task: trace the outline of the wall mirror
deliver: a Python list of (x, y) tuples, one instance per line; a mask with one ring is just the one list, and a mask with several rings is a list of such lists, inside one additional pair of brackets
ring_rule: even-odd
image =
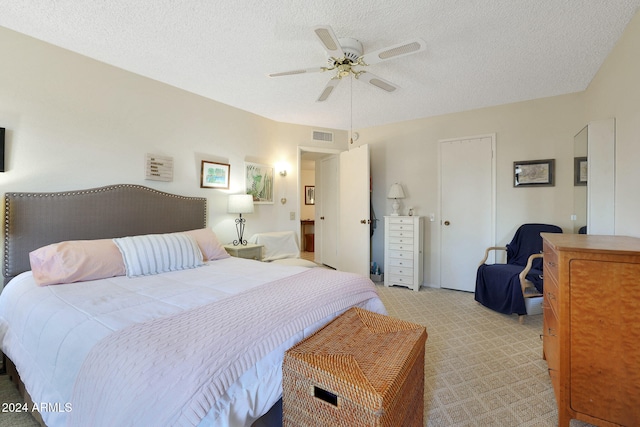
[[(578, 232), (585, 222), (581, 217), (583, 211), (581, 206), (586, 206), (586, 233), (598, 235), (615, 235), (615, 119), (611, 118), (591, 122), (574, 137), (574, 157), (587, 157), (587, 167), (586, 185), (574, 185), (574, 232)], [(586, 152), (582, 150), (586, 139)], [(586, 188), (586, 195), (581, 189), (576, 187)], [(574, 183), (576, 182), (574, 171)]]
[[(587, 226), (587, 185), (583, 185), (581, 178), (583, 171), (575, 169), (580, 167), (581, 159), (587, 158), (588, 126), (585, 126), (574, 138), (574, 210), (574, 214), (572, 218), (573, 224), (573, 233), (579, 233), (581, 228)], [(586, 183), (588, 183), (588, 160), (587, 163), (587, 176)]]

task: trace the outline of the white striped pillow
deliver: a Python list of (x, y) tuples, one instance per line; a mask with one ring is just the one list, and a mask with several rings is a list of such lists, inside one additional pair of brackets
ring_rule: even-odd
[(196, 242), (189, 236), (183, 233), (169, 233), (167, 234), (156, 234), (117, 238), (113, 239), (123, 256), (127, 277), (133, 277), (157, 274), (165, 272), (194, 268), (203, 265), (202, 254)]

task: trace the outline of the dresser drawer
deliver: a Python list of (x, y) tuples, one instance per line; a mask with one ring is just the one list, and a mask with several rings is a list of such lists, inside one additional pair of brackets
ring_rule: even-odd
[(543, 350), (549, 369), (558, 370), (559, 368), (559, 352), (558, 329), (558, 323), (556, 315), (552, 308), (548, 304), (543, 304), (543, 331), (542, 335), (543, 343)]
[(413, 251), (414, 248), (412, 243), (396, 243), (390, 242), (389, 245), (389, 249), (391, 250), (404, 251)]
[(390, 259), (394, 258), (399, 259), (408, 259), (412, 260), (413, 258), (413, 253), (412, 251), (392, 250), (391, 249), (388, 251), (388, 255)]
[(409, 238), (413, 238), (414, 235), (413, 230), (391, 230), (388, 232), (389, 236), (389, 241), (391, 241), (394, 239), (402, 238), (406, 239)]
[(387, 271), (387, 274), (390, 274), (392, 277), (397, 275), (400, 276), (408, 276), (412, 277), (414, 271), (412, 267), (394, 266), (390, 266)]
[(399, 267), (412, 268), (414, 265), (414, 260), (411, 258), (389, 258), (388, 261), (389, 268), (394, 267)]
[(389, 243), (392, 244), (400, 243), (411, 244), (414, 242), (413, 233), (406, 233), (405, 235), (397, 236), (390, 236), (389, 239)]
[(387, 222), (391, 225), (403, 224), (406, 225), (413, 225), (414, 221), (413, 218), (397, 217), (389, 217)]
[(559, 311), (558, 302), (559, 292), (559, 288), (556, 280), (553, 276), (549, 275), (544, 278), (543, 284), (544, 300), (544, 304), (550, 306), (554, 312), (557, 317)]
[(413, 277), (411, 276), (392, 275), (388, 275), (388, 277), (390, 285), (399, 284), (397, 285), (409, 286), (413, 286)]
[(557, 282), (558, 278), (558, 256), (556, 252), (550, 247), (546, 241), (543, 241), (543, 275), (551, 275)]
[(413, 233), (413, 224), (389, 224), (389, 230), (392, 234), (395, 231), (403, 231)]

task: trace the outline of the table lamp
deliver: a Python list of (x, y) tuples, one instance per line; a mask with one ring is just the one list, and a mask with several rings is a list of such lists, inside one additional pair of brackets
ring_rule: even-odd
[(243, 239), (243, 235), (246, 221), (242, 216), (243, 213), (254, 213), (253, 196), (249, 194), (240, 194), (238, 195), (230, 195), (228, 201), (228, 213), (235, 213), (239, 214), (239, 218), (235, 219), (237, 233), (238, 239), (233, 241), (233, 245), (247, 245), (247, 241)]
[(392, 206), (393, 210), (391, 214), (393, 216), (398, 216), (399, 214), (398, 209), (399, 211), (400, 205), (397, 199), (401, 199), (405, 198), (405, 195), (402, 186), (398, 183), (394, 183), (390, 188), (389, 192), (387, 196), (388, 199), (394, 199)]

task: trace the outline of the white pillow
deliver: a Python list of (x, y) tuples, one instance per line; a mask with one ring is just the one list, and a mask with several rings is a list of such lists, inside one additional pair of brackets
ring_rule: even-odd
[(183, 233), (169, 233), (165, 234), (155, 234), (118, 238), (113, 239), (123, 256), (127, 277), (133, 277), (157, 274), (165, 272), (194, 268), (203, 265), (202, 253), (194, 239)]

